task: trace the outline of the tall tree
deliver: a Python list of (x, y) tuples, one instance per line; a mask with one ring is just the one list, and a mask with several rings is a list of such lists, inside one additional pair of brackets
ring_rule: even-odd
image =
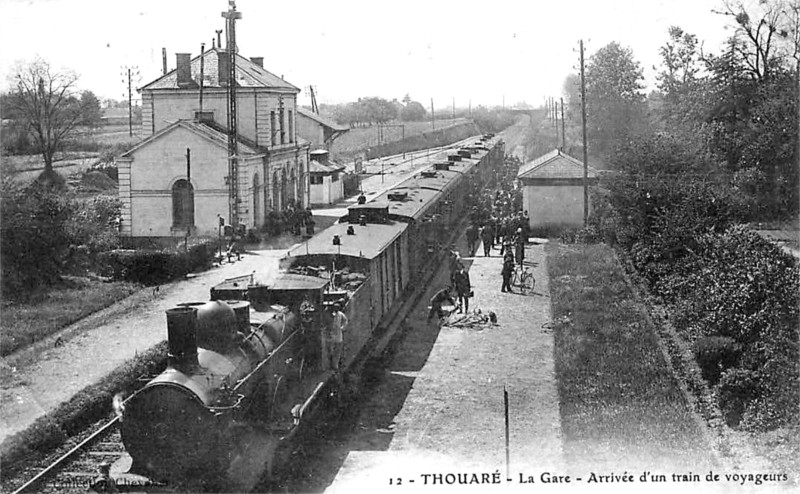
[(786, 38), (787, 34), (783, 26), (784, 20), (791, 3), (785, 0), (762, 0), (754, 4), (745, 5), (742, 0), (724, 0), (724, 10), (717, 12), (730, 17), (735, 21), (736, 30), (734, 35), (736, 50), (749, 75), (759, 81), (768, 79), (781, 62), (782, 40)]
[(12, 90), (10, 94), (8, 113), (10, 117), (23, 123), (31, 133), (35, 147), (44, 160), (45, 170), (41, 177), (44, 182), (51, 182), (57, 178), (53, 168), (54, 156), (64, 142), (76, 129), (82, 118), (83, 110), (79, 100), (76, 96), (76, 87), (77, 75), (72, 71), (55, 71), (46, 60), (38, 58), (31, 62), (18, 64), (12, 76)]
[(625, 142), (634, 134), (642, 129), (644, 120), (643, 72), (640, 64), (634, 58), (631, 49), (623, 47), (616, 42), (612, 42), (599, 50), (590, 58), (586, 68), (587, 106), (587, 128), (592, 147), (603, 154), (607, 154), (619, 143)]
[(90, 91), (83, 91), (80, 96), (80, 104), (83, 113), (81, 121), (82, 124), (91, 127), (96, 127), (100, 125), (101, 121), (102, 113), (100, 101), (94, 93)]
[(685, 32), (679, 27), (673, 26), (669, 28), (669, 40), (659, 51), (663, 61), (664, 69), (657, 76), (659, 90), (663, 92), (667, 101), (676, 105), (683, 94), (690, 90), (697, 82), (697, 77), (700, 70), (700, 57), (697, 36)]
[(400, 113), (401, 120), (406, 121), (417, 121), (424, 120), (427, 112), (424, 106), (420, 103), (416, 101), (409, 100), (405, 106)]

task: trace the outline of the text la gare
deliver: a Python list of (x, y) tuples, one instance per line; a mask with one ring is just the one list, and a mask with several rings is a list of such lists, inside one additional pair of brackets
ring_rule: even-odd
[[(552, 474), (548, 472), (543, 472), (539, 477), (539, 482), (547, 484), (550, 483), (562, 484), (566, 483), (570, 483), (573, 481), (569, 475), (558, 475)], [(535, 478), (532, 476), (519, 473), (519, 483), (524, 484), (528, 484), (535, 483)]]

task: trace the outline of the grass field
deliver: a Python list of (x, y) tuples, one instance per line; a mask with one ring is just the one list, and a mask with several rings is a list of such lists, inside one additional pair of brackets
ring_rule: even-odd
[(107, 283), (80, 278), (71, 278), (57, 289), (49, 290), (38, 299), (29, 303), (14, 303), (6, 301), (2, 302), (2, 318), (0, 318), (0, 355), (5, 356), (22, 347), (38, 341), (67, 326), (128, 296), (138, 289), (139, 285), (126, 282), (111, 282)]
[(657, 467), (666, 472), (709, 469), (714, 465), (701, 423), (696, 420), (660, 349), (657, 337), (625, 280), (623, 270), (611, 249), (604, 245), (564, 245), (550, 243), (547, 250), (554, 326), (556, 374), (559, 394), (564, 451), (568, 461), (579, 463), (594, 459), (591, 464), (595, 471), (605, 464), (615, 469), (626, 468), (653, 469)]
[[(377, 125), (372, 127), (356, 128), (351, 129), (335, 140), (333, 148), (335, 154), (347, 154), (383, 143), (398, 141), (403, 138), (403, 129), (399, 127), (386, 127), (382, 129), (382, 139), (379, 139), (379, 129)], [(430, 121), (420, 121), (418, 122), (392, 122), (392, 125), (404, 125), (406, 138), (433, 130)], [(455, 120), (436, 120), (436, 130), (459, 124), (469, 122), (469, 119), (457, 119)]]

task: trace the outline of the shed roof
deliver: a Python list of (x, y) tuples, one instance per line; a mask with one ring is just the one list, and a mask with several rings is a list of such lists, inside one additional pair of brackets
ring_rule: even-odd
[[(561, 152), (560, 150), (556, 149), (520, 167), (516, 177), (521, 179), (528, 178), (551, 178), (555, 179), (572, 178), (583, 178), (584, 170), (584, 166), (583, 162)], [(588, 167), (588, 174), (589, 178), (596, 178), (596, 172), (592, 167)]]
[(331, 174), (345, 169), (346, 167), (343, 165), (335, 163), (330, 161), (322, 162), (312, 159), (309, 163), (309, 173), (327, 174)]
[[(383, 224), (369, 224), (362, 226), (357, 224), (337, 223), (319, 233), (307, 241), (296, 246), (289, 251), (289, 257), (302, 257), (308, 255), (338, 255), (369, 259), (375, 258), (401, 234), (409, 225), (399, 222), (391, 222)], [(334, 245), (332, 241), (334, 235), (339, 235), (341, 245)], [(347, 235), (347, 230), (351, 225), (354, 229), (356, 235)]]
[(317, 114), (305, 108), (297, 106), (297, 112), (298, 116), (303, 116), (313, 120), (321, 125), (329, 128), (336, 131), (348, 131), (351, 129), (347, 126), (339, 124), (332, 120), (326, 117)]
[[(290, 90), (294, 92), (300, 92), (298, 88), (253, 62), (237, 53), (235, 57), (237, 80), (238, 87), (268, 88)], [(204, 59), (204, 72), (203, 76), (205, 88), (217, 88), (221, 87), (219, 80), (218, 60), (220, 56), (227, 55), (228, 51), (218, 48), (213, 48), (191, 59), (191, 77), (198, 84), (200, 79), (200, 58)], [(140, 88), (139, 90), (179, 89), (177, 82), (177, 69), (175, 69)]]
[[(228, 141), (228, 137), (227, 133), (221, 131), (217, 126), (193, 120), (178, 120), (163, 129), (140, 142), (128, 151), (121, 155), (121, 157), (128, 157), (141, 148), (161, 138), (170, 133), (177, 128), (184, 128), (206, 139), (217, 146), (227, 149)], [(257, 155), (264, 153), (260, 150), (250, 145), (251, 143), (240, 138), (238, 148), (239, 155)]]

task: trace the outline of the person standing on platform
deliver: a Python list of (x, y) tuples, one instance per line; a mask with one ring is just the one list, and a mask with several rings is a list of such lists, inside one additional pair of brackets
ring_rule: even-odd
[(485, 257), (489, 257), (491, 251), (492, 245), (494, 238), (494, 233), (490, 225), (486, 223), (481, 229), (480, 235), (483, 243), (484, 255)]
[(470, 256), (474, 255), (476, 245), (478, 238), (478, 230), (473, 222), (466, 230), (466, 237), (468, 244), (468, 255)]
[(503, 280), (501, 290), (501, 292), (513, 293), (510, 282), (514, 271), (514, 261), (513, 256), (506, 256), (504, 259), (503, 266), (501, 271), (501, 275)]
[(459, 264), (458, 269), (454, 275), (454, 283), (457, 295), (459, 307), (458, 312), (462, 314), (462, 308), (464, 313), (469, 313), (469, 300), (471, 289), (471, 285), (469, 275), (462, 264)]
[(524, 260), (525, 254), (525, 246), (528, 240), (524, 237), (522, 228), (518, 228), (516, 232), (515, 240), (515, 244), (516, 258), (518, 264), (522, 265)]
[(323, 360), (323, 370), (330, 370), (339, 371), (343, 342), (343, 333), (348, 323), (347, 317), (341, 312), (341, 308), (339, 304), (334, 304), (327, 326), (324, 331), (323, 336), (322, 354)]

